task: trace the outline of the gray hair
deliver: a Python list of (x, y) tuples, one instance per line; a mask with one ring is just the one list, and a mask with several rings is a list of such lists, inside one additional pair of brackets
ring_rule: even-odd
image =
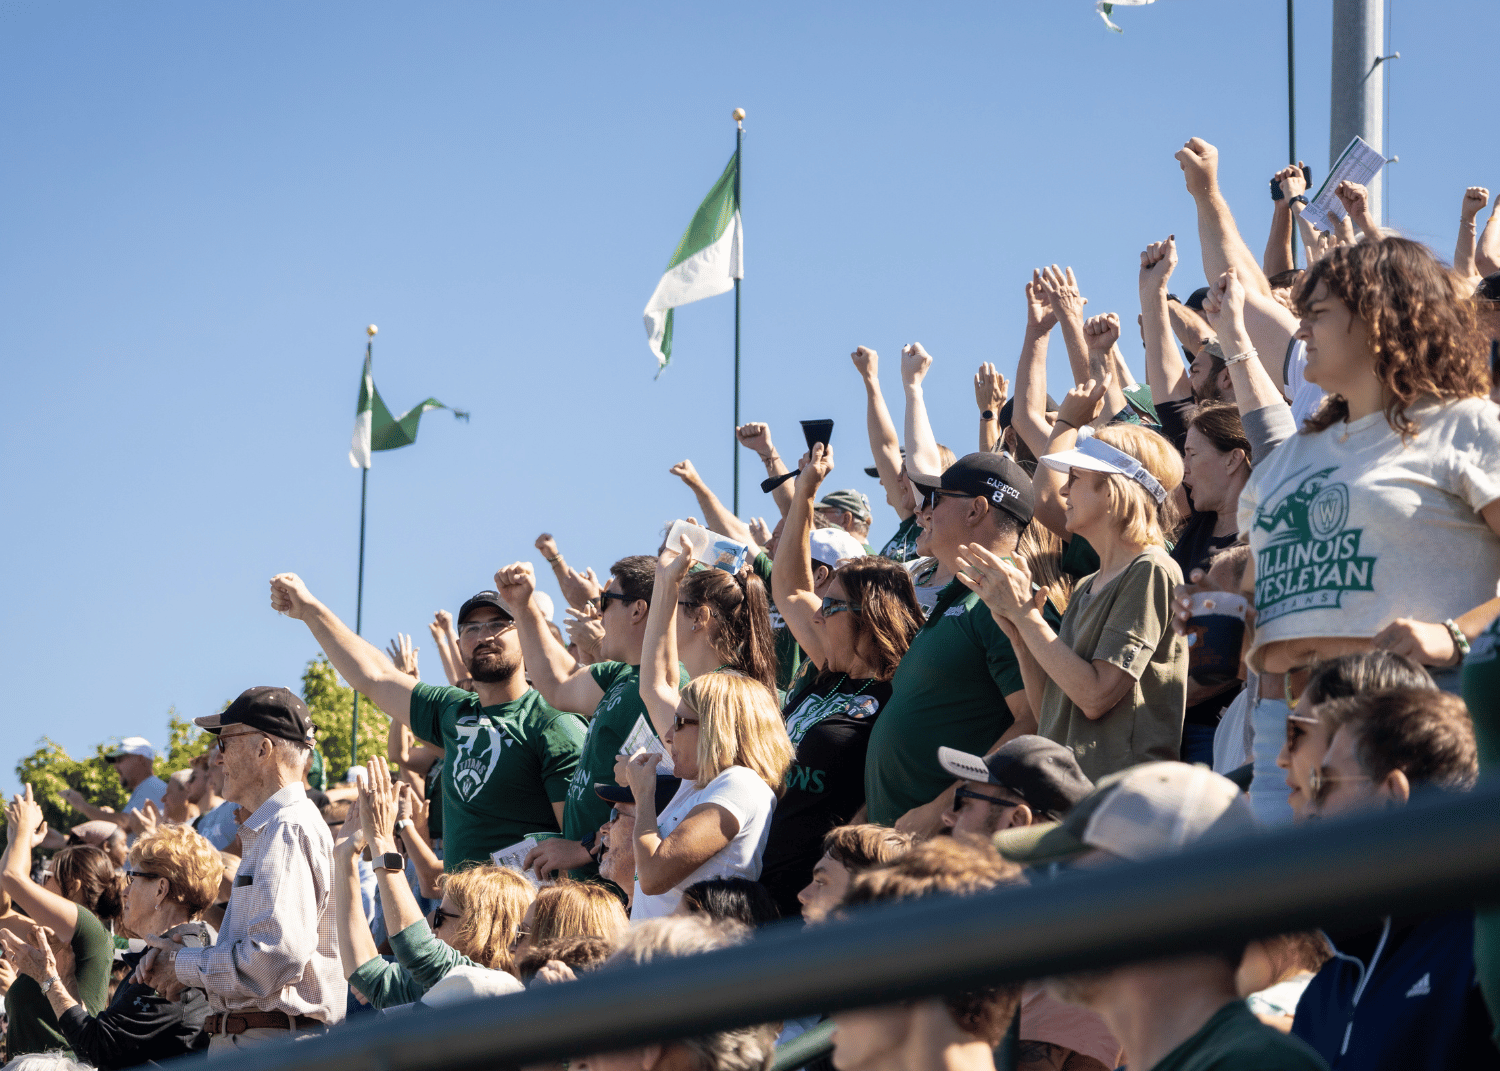
[(1, 1071), (92, 1071), (91, 1066), (71, 1058), (65, 1051), (53, 1050), (45, 1052), (29, 1053), (18, 1056), (8, 1062)]
[[(740, 943), (750, 935), (750, 929), (736, 922), (712, 920), (703, 915), (662, 917), (643, 922), (630, 931), (607, 962), (606, 967), (641, 965), (660, 959), (670, 959), (707, 952)], [(771, 1024), (761, 1024), (685, 1038), (678, 1042), (690, 1053), (695, 1071), (767, 1071), (774, 1057), (777, 1028)]]

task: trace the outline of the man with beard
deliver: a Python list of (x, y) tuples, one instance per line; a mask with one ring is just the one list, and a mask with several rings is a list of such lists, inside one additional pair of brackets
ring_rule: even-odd
[(313, 596), (295, 574), (280, 574), (272, 579), (272, 608), (305, 622), (339, 674), (393, 719), (409, 726), (416, 736), (445, 750), (441, 779), (444, 822), (444, 866), (449, 872), (473, 861), (487, 862), (492, 853), (522, 840), (529, 832), (560, 832), (568, 785), (578, 765), (585, 734), (584, 719), (552, 708), (525, 680), (515, 621), (495, 590), (482, 591), (464, 603), (457, 618), (460, 652), (477, 691), (427, 684), (398, 670), (380, 650), (359, 637)]

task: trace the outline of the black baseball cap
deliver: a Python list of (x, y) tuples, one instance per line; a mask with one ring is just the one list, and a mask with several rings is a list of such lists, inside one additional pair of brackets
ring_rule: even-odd
[(1500, 302), (1500, 272), (1495, 272), (1483, 278), (1476, 288), (1474, 295), (1477, 299)]
[[(874, 466), (865, 466), (864, 471), (869, 477), (878, 478), (879, 474), (878, 468)], [(903, 446), (900, 450), (901, 459), (904, 467), (906, 452)]]
[[(658, 774), (655, 795), (655, 811), (659, 816), (677, 793), (681, 784), (681, 779), (674, 776)], [(627, 803), (632, 805), (635, 801), (632, 791), (629, 787), (599, 783), (594, 786), (595, 793), (601, 798), (612, 803)]]
[(272, 736), (311, 746), (314, 742), (314, 727), (304, 701), (284, 687), (258, 686), (246, 690), (221, 713), (194, 719), (194, 724), (217, 736), (223, 728), (240, 724)]
[(513, 620), (513, 615), (508, 607), (502, 601), (497, 591), (493, 590), (484, 590), (473, 596), (463, 603), (456, 620), (456, 624), (462, 624), (473, 611), (484, 606), (494, 607), (502, 613), (507, 620)]
[(910, 477), (919, 488), (953, 491), (969, 496), (986, 498), (993, 505), (1006, 511), (1025, 524), (1033, 520), (1034, 502), (1031, 478), (1017, 462), (1000, 454), (991, 452), (975, 452), (958, 459), (939, 476), (916, 473)]
[(1194, 290), (1182, 304), (1201, 314), (1203, 309), (1204, 302), (1210, 290), (1209, 286), (1205, 286)]
[(1012, 739), (992, 754), (984, 758), (946, 747), (938, 747), (938, 761), (947, 772), (961, 779), (988, 783), (1003, 787), (1021, 797), (1033, 811), (1053, 819), (1061, 819), (1095, 787), (1082, 772), (1071, 749), (1041, 736), (1026, 734)]

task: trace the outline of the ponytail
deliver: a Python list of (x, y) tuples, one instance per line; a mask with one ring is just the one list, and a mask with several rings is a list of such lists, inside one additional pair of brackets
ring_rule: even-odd
[(712, 568), (688, 575), (682, 585), (683, 602), (709, 607), (715, 625), (714, 646), (725, 668), (734, 669), (762, 683), (775, 692), (778, 667), (769, 612), (769, 601), (764, 584), (758, 576), (747, 571), (739, 575), (732, 575), (720, 569)]

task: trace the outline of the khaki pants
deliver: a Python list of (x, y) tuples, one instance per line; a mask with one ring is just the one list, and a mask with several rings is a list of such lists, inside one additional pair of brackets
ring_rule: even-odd
[(250, 1028), (240, 1034), (219, 1034), (211, 1035), (208, 1050), (210, 1056), (231, 1053), (237, 1049), (256, 1046), (272, 1040), (283, 1039), (303, 1040), (326, 1035), (326, 1028), (300, 1029), (294, 1030), (275, 1028)]

